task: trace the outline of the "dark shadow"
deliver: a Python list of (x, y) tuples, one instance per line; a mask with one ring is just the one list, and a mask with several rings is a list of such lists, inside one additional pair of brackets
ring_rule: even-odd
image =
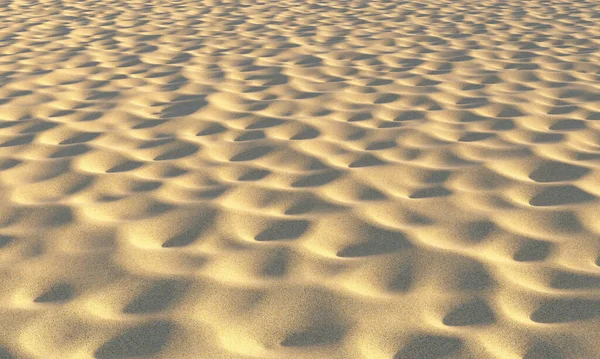
[(575, 112), (579, 110), (578, 106), (569, 105), (567, 106), (557, 106), (552, 109), (547, 113), (550, 115), (562, 115), (571, 113)]
[(439, 84), (442, 82), (435, 80), (423, 78), (414, 85), (415, 86), (419, 87), (434, 86)]
[(262, 274), (269, 277), (281, 277), (287, 274), (291, 256), (289, 248), (277, 248), (270, 257), (262, 270)]
[(505, 68), (503, 69), (523, 70), (535, 70), (540, 68), (541, 67), (537, 64), (523, 63), (511, 63), (513, 64), (508, 64), (502, 68)]
[(377, 97), (374, 102), (376, 104), (384, 104), (393, 102), (397, 100), (400, 96), (396, 94), (392, 94), (390, 93), (388, 94), (383, 94)]
[(161, 118), (165, 119), (169, 118), (187, 116), (192, 114), (196, 112), (200, 109), (208, 104), (203, 98), (202, 100), (198, 100), (186, 102), (180, 102), (174, 103), (167, 107), (161, 111)]
[(175, 56), (174, 58), (167, 62), (167, 64), (178, 64), (183, 63), (189, 61), (192, 57), (193, 56), (188, 53), (182, 52)]
[(467, 123), (484, 121), (488, 119), (487, 117), (479, 115), (475, 113), (471, 112), (466, 112), (462, 114), (461, 113), (460, 122), (463, 123)]
[(358, 129), (351, 133), (352, 134), (347, 135), (345, 139), (348, 141), (355, 141), (364, 138), (367, 134), (367, 132), (363, 129)]
[(168, 280), (166, 279), (157, 281), (149, 288), (129, 303), (123, 310), (124, 313), (131, 314), (137, 314), (154, 313), (159, 312), (167, 308), (183, 295), (188, 285), (186, 282), (175, 280)]
[[(22, 124), (22, 121), (20, 120), (16, 120), (18, 121), (4, 121), (0, 122), (0, 129), (8, 128), (13, 127), (17, 125)], [(1, 101), (0, 104), (2, 104)]]
[(151, 72), (146, 75), (147, 78), (157, 78), (170, 76), (175, 75), (179, 73), (179, 70), (166, 70), (168, 71)]
[(95, 67), (99, 65), (101, 65), (101, 63), (97, 61), (89, 61), (77, 66), (77, 68), (84, 68), (91, 67)]
[(75, 113), (75, 111), (73, 110), (59, 110), (59, 111), (52, 113), (52, 114), (48, 116), (52, 118), (67, 116)]
[(29, 90), (18, 90), (11, 92), (10, 96), (8, 96), (9, 98), (13, 98), (25, 96), (33, 94), (33, 91)]
[(202, 190), (201, 191), (196, 193), (195, 198), (198, 199), (214, 199), (219, 197), (225, 193), (229, 190), (229, 187), (225, 186), (226, 187), (213, 188)]
[(304, 140), (317, 138), (320, 134), (320, 132), (316, 129), (312, 128), (308, 128), (295, 135), (290, 138), (292, 140)]
[(398, 292), (406, 292), (410, 290), (413, 286), (414, 280), (414, 267), (412, 263), (411, 263), (401, 265), (396, 276), (395, 275), (388, 284), (387, 289), (391, 291)]
[(299, 56), (300, 60), (296, 61), (295, 64), (296, 65), (311, 67), (313, 67), (322, 64), (323, 60), (321, 58), (311, 55), (303, 55)]
[(172, 168), (170, 169), (164, 173), (163, 172), (163, 177), (166, 178), (171, 178), (175, 177), (188, 173), (188, 171), (184, 169), (180, 168)]
[(281, 343), (282, 346), (287, 347), (299, 347), (323, 345), (339, 342), (345, 336), (345, 330), (341, 327), (333, 325), (325, 325), (320, 326), (299, 332), (295, 332), (287, 336)]
[(139, 168), (145, 164), (143, 162), (133, 161), (127, 161), (123, 163), (122, 163), (111, 168), (106, 171), (108, 173), (112, 173), (125, 172), (133, 170)]
[(482, 241), (492, 234), (496, 229), (497, 231), (497, 226), (493, 222), (485, 220), (479, 221), (473, 221), (466, 224), (465, 231), (465, 236), (467, 240), (478, 243)]
[(247, 128), (245, 129), (251, 130), (256, 129), (260, 129), (274, 127), (284, 123), (284, 121), (279, 119), (273, 118), (262, 118), (245, 127)]
[(29, 144), (33, 142), (35, 138), (35, 135), (27, 135), (23, 136), (17, 137), (0, 144), (0, 147), (6, 147), (19, 146)]
[(556, 143), (561, 141), (564, 139), (564, 135), (561, 133), (545, 133), (539, 132), (534, 135), (532, 139), (532, 143)]
[(549, 256), (551, 251), (553, 247), (553, 244), (549, 242), (538, 240), (528, 239), (518, 250), (513, 257), (514, 260), (519, 261), (543, 261)]
[(11, 354), (9, 350), (3, 347), (0, 347), (0, 359), (17, 359), (17, 357), (12, 354)]
[(0, 171), (2, 171), (10, 169), (15, 167), (23, 163), (21, 160), (19, 160), (11, 158), (7, 158), (3, 159), (0, 159)]
[(97, 359), (116, 359), (149, 356), (157, 354), (165, 347), (170, 338), (173, 327), (171, 323), (164, 321), (157, 321), (146, 324), (140, 325), (134, 328), (129, 329), (105, 343), (95, 352), (94, 357)]
[(232, 157), (229, 161), (236, 162), (245, 161), (249, 161), (257, 159), (266, 155), (273, 151), (273, 148), (268, 146), (261, 146), (248, 150), (244, 151)]
[(137, 54), (144, 53), (149, 53), (158, 50), (158, 47), (154, 45), (143, 45), (145, 46), (140, 46), (133, 52)]
[(435, 170), (427, 175), (422, 182), (431, 184), (436, 183), (442, 183), (444, 182), (448, 179), (452, 172), (451, 171), (443, 170)]
[(383, 86), (388, 85), (393, 83), (393, 80), (388, 79), (376, 78), (368, 81), (365, 85), (368, 86), (372, 87)]
[(554, 275), (551, 280), (551, 287), (558, 289), (595, 289), (600, 288), (600, 276), (589, 274), (579, 274), (560, 271)]
[(146, 149), (158, 147), (175, 141), (175, 139), (170, 137), (166, 138), (161, 138), (157, 139), (147, 140), (144, 143), (137, 147), (139, 149)]
[(551, 130), (562, 131), (568, 131), (584, 129), (586, 128), (585, 122), (580, 120), (564, 119), (565, 120), (560, 120), (551, 125), (549, 129)]
[(386, 164), (386, 162), (370, 154), (365, 154), (358, 159), (349, 164), (349, 167), (352, 168), (369, 167), (382, 165)]
[(85, 99), (89, 101), (98, 100), (104, 100), (116, 97), (120, 95), (120, 92), (116, 91), (97, 91), (99, 90), (95, 91)]
[(294, 99), (309, 99), (318, 97), (322, 95), (322, 93), (318, 92), (302, 92), (294, 96), (291, 97)]
[(213, 124), (196, 134), (196, 136), (205, 136), (217, 134), (227, 131), (227, 127), (224, 126), (219, 124)]
[(462, 290), (471, 290), (476, 291), (488, 289), (495, 285), (494, 279), (490, 276), (489, 271), (480, 263), (476, 262), (472, 262), (465, 265), (458, 271), (457, 276), (458, 278), (457, 289)]
[(394, 359), (437, 359), (455, 357), (464, 346), (462, 340), (454, 337), (433, 335), (420, 335), (415, 337), (401, 350), (394, 356)]
[(379, 142), (374, 142), (370, 144), (366, 147), (366, 150), (381, 150), (386, 149), (393, 148), (396, 146), (396, 142), (392, 141), (381, 141)]
[(476, 108), (489, 103), (488, 99), (484, 97), (466, 97), (457, 101), (457, 105), (461, 107), (462, 108)]
[(477, 299), (462, 305), (448, 313), (443, 319), (443, 324), (449, 326), (462, 326), (481, 325), (490, 324), (495, 322), (495, 315), (485, 301), (481, 299)]
[(582, 152), (578, 152), (575, 157), (576, 160), (579, 161), (594, 161), (600, 159), (600, 153), (594, 153)]
[(92, 185), (96, 182), (96, 178), (93, 176), (85, 176), (83, 179), (69, 188), (63, 192), (67, 195), (72, 195), (79, 192), (84, 190)]
[(144, 192), (151, 191), (157, 189), (162, 186), (162, 182), (158, 181), (147, 181), (149, 182), (136, 183), (131, 189), (132, 192)]
[(161, 245), (163, 248), (182, 247), (186, 246), (198, 240), (202, 235), (208, 229), (212, 226), (216, 213), (212, 212), (205, 214), (197, 220), (192, 227), (181, 233), (172, 237)]
[(393, 121), (398, 122), (406, 121), (419, 120), (423, 120), (425, 117), (425, 112), (421, 111), (417, 111), (416, 110), (412, 111), (404, 111), (393, 120)]
[(100, 112), (88, 112), (79, 120), (82, 122), (89, 121), (93, 121), (98, 119), (102, 117), (104, 113)]
[(407, 213), (407, 223), (414, 225), (420, 225), (422, 226), (429, 225), (435, 222), (434, 220), (424, 215), (414, 212), (409, 212), (411, 213)]
[(506, 107), (508, 108), (503, 109), (500, 113), (495, 116), (497, 117), (520, 117), (525, 115), (524, 113), (515, 108), (511, 107)]
[(374, 188), (365, 188), (360, 190), (358, 194), (358, 198), (359, 200), (370, 201), (383, 200), (387, 198), (385, 194)]
[(264, 86), (274, 86), (287, 84), (289, 81), (288, 76), (280, 73), (275, 75), (270, 75), (267, 80), (269, 80), (264, 83)]
[(484, 140), (495, 136), (495, 134), (491, 133), (476, 133), (472, 132), (466, 134), (461, 137), (460, 137), (458, 141), (463, 142), (474, 142)]
[(33, 208), (28, 210), (30, 215), (39, 219), (46, 225), (57, 227), (67, 224), (71, 223), (74, 218), (72, 208), (66, 205), (47, 205), (47, 206), (35, 208), (35, 212)]
[(572, 185), (549, 187), (535, 196), (530, 200), (529, 204), (533, 206), (556, 206), (568, 204), (575, 204), (590, 201), (596, 198), (592, 195)]
[(388, 122), (383, 122), (378, 125), (378, 128), (382, 129), (391, 128), (396, 128), (404, 126), (402, 122), (394, 122), (386, 121)]
[(254, 181), (262, 179), (266, 177), (272, 173), (268, 170), (260, 169), (252, 169), (244, 174), (238, 178), (238, 181)]
[(324, 173), (312, 174), (304, 177), (292, 183), (292, 187), (300, 188), (305, 187), (315, 187), (324, 185), (329, 183), (341, 176), (341, 172), (337, 171), (329, 171)]
[(261, 130), (255, 130), (257, 131), (253, 131), (247, 132), (235, 138), (234, 141), (239, 142), (246, 141), (263, 139), (266, 138), (265, 133)]
[(579, 179), (590, 172), (588, 168), (565, 163), (551, 161), (540, 164), (529, 176), (529, 178), (537, 182), (542, 182), (540, 183), (548, 182), (571, 181)]
[(499, 120), (494, 120), (493, 124), (491, 127), (492, 130), (504, 131), (509, 130), (516, 128), (516, 126), (513, 120), (507, 119), (497, 119)]
[(48, 157), (53, 158), (57, 158), (72, 157), (80, 155), (88, 152), (92, 149), (90, 147), (84, 144), (74, 144), (76, 145), (71, 145), (68, 147), (60, 149)]
[(67, 145), (83, 143), (91, 141), (97, 138), (102, 134), (99, 133), (84, 133), (77, 135), (66, 140), (60, 142), (59, 144), (62, 145)]
[(134, 126), (131, 128), (136, 130), (139, 129), (145, 129), (152, 128), (158, 126), (167, 122), (166, 120), (146, 120), (142, 122), (141, 123)]
[(311, 157), (308, 166), (308, 170), (325, 170), (330, 169), (330, 167), (318, 159)]
[(177, 96), (172, 100), (175, 102), (180, 102), (182, 101), (187, 102), (199, 100), (203, 100), (205, 97), (205, 95), (191, 94), (182, 94)]
[(600, 301), (577, 299), (564, 299), (553, 299), (545, 301), (539, 308), (532, 313), (531, 320), (538, 323), (562, 323), (581, 320), (589, 320), (600, 316)]
[(332, 212), (340, 210), (345, 207), (339, 205), (335, 205), (324, 200), (316, 196), (307, 196), (293, 203), (288, 209), (284, 211), (284, 214), (289, 215), (299, 215), (308, 213), (312, 211), (328, 212)]
[(419, 59), (414, 58), (411, 58), (407, 59), (401, 59), (398, 64), (402, 66), (404, 67), (402, 68), (411, 68), (411, 69), (424, 63), (426, 61)]
[(427, 188), (416, 191), (409, 195), (409, 198), (414, 199), (432, 198), (439, 197), (443, 197), (451, 195), (454, 192), (442, 186), (434, 186), (436, 187)]
[(75, 293), (74, 288), (70, 284), (64, 283), (58, 283), (51, 287), (50, 289), (33, 300), (37, 303), (54, 302), (59, 302), (66, 301), (74, 297)]
[(529, 348), (523, 357), (523, 359), (564, 359), (565, 357), (558, 348), (549, 344), (541, 342), (537, 342), (533, 346)]
[(357, 113), (349, 117), (347, 121), (350, 122), (357, 122), (369, 120), (373, 118), (372, 114), (363, 112), (364, 113)]
[(58, 124), (53, 122), (43, 122), (31, 126), (26, 128), (19, 132), (22, 134), (28, 134), (42, 132), (47, 130), (52, 129), (58, 126)]
[(279, 220), (258, 234), (255, 238), (256, 241), (268, 241), (287, 240), (296, 239), (303, 235), (308, 229), (310, 225), (310, 222), (306, 220)]
[(402, 232), (389, 230), (371, 226), (367, 226), (364, 231), (364, 241), (360, 243), (348, 246), (335, 253), (339, 257), (344, 257), (348, 258), (369, 256), (374, 255), (387, 254), (412, 247), (412, 243), (408, 239)]
[(190, 144), (185, 144), (174, 150), (169, 151), (154, 158), (155, 161), (170, 160), (178, 159), (195, 154), (199, 149), (198, 145)]
[(0, 249), (5, 247), (12, 243), (14, 241), (14, 237), (12, 236), (4, 235), (0, 235)]

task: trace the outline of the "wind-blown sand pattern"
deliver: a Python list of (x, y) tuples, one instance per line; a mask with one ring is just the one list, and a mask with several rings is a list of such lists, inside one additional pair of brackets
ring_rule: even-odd
[(0, 4), (0, 359), (245, 358), (435, 359), (439, 358), (600, 359), (600, 1), (523, 1), (262, 1), (4, 0)]

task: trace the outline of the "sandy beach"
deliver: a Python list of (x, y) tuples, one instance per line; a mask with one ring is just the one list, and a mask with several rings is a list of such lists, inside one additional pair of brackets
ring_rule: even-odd
[(600, 359), (600, 2), (591, 0), (281, 1), (155, 0), (0, 0), (0, 359)]

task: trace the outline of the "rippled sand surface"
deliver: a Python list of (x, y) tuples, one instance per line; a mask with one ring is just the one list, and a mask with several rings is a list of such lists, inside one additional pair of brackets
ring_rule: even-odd
[(62, 0), (48, 1), (0, 0), (0, 359), (113, 359), (126, 358), (195, 359), (305, 358), (326, 359), (591, 359), (600, 358), (600, 4), (594, 0), (320, 1)]

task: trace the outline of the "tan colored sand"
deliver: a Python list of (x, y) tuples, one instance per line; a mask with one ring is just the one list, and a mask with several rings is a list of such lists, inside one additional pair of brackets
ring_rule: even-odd
[(89, 0), (38, 1), (0, 0), (0, 359), (232, 358), (397, 359), (600, 359), (600, 2), (591, 0), (314, 1)]

